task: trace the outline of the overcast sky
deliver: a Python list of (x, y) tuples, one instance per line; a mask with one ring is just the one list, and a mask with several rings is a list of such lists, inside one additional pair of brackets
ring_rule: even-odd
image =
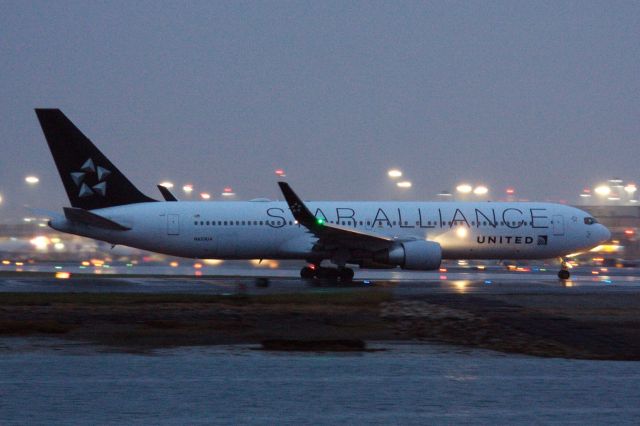
[[(230, 184), (243, 200), (257, 197), (280, 198), (273, 169), (283, 167), (292, 186), (306, 199), (384, 199), (398, 196), (385, 174), (391, 165), (401, 168), (414, 185), (404, 198), (426, 200), (462, 181), (489, 185), (493, 198), (500, 198), (509, 185), (526, 199), (575, 201), (582, 189), (617, 175), (628, 182), (640, 180), (640, 1), (517, 2), (511, 1), (416, 2), (157, 2), (53, 2), (1, 1), (0, 10), (0, 221), (22, 216), (24, 203), (54, 210), (69, 204), (33, 111), (33, 107), (60, 107), (143, 192), (159, 198), (155, 184), (167, 178), (181, 185), (189, 181), (218, 198), (222, 188)], [(26, 188), (25, 175), (36, 174), (42, 180), (35, 188)]]

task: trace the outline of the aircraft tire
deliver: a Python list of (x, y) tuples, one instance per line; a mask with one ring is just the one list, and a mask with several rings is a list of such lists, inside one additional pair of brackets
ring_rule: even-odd
[(339, 271), (339, 275), (341, 282), (350, 282), (352, 281), (354, 276), (354, 272), (352, 269), (348, 268), (344, 268)]
[(558, 271), (558, 277), (563, 280), (569, 279), (570, 277), (570, 272), (567, 270), (563, 270), (565, 269)]
[(301, 278), (306, 279), (312, 279), (315, 277), (316, 273), (316, 271), (308, 266), (301, 269), (300, 274)]

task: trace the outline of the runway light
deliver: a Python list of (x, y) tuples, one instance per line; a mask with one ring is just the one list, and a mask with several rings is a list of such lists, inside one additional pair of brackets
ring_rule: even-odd
[(192, 266), (196, 269), (201, 269), (203, 265), (200, 263), (196, 263)]
[(202, 192), (204, 193), (200, 193), (200, 197), (204, 200), (209, 200), (211, 197), (212, 196), (208, 193)]
[(170, 189), (174, 187), (174, 184), (172, 182), (168, 181), (164, 181), (159, 184), (159, 185), (167, 188)]
[(397, 178), (402, 177), (402, 173), (400, 170), (396, 169), (390, 169), (388, 172), (388, 176), (391, 178)]
[(515, 189), (513, 188), (507, 188), (506, 190), (506, 194), (509, 195), (514, 195), (515, 193)]
[(35, 185), (36, 184), (39, 182), (39, 178), (35, 176), (28, 176), (26, 177), (25, 178), (25, 182), (31, 185)]
[(33, 238), (29, 241), (37, 250), (45, 250), (51, 241), (45, 236), (38, 236)]
[(182, 188), (184, 192), (189, 194), (190, 193), (193, 191), (193, 185), (191, 184), (185, 184)]
[(71, 275), (69, 272), (59, 271), (61, 272), (56, 272), (55, 277), (57, 279), (68, 279), (72, 276)]
[(461, 193), (463, 194), (467, 194), (472, 192), (473, 188), (468, 184), (461, 184), (456, 187), (456, 191)]
[(624, 189), (629, 195), (631, 195), (637, 191), (637, 188), (635, 184), (629, 184), (625, 186)]
[(227, 197), (234, 196), (235, 194), (232, 189), (231, 187), (225, 187), (221, 195)]
[(457, 291), (457, 292), (462, 293), (464, 293), (469, 282), (468, 280), (457, 280), (452, 282), (453, 285)]
[(473, 191), (475, 195), (484, 195), (488, 193), (488, 188), (485, 186), (477, 186)]
[(276, 175), (280, 177), (286, 177), (285, 171), (282, 169), (276, 169), (275, 172)]
[(412, 187), (412, 183), (409, 181), (400, 181), (402, 182), (397, 182), (396, 186), (397, 185), (400, 188), (410, 188)]
[(635, 233), (636, 232), (632, 229), (625, 229), (624, 232), (625, 235), (629, 236), (633, 236)]
[(2, 260), (2, 264), (5, 265), (10, 265), (11, 262), (8, 260)]
[(175, 268), (179, 266), (179, 263), (175, 261), (173, 261), (169, 263), (169, 266), (173, 268)]
[(596, 195), (597, 194), (601, 196), (607, 196), (611, 193), (611, 189), (609, 186), (605, 185), (601, 185), (595, 188)]

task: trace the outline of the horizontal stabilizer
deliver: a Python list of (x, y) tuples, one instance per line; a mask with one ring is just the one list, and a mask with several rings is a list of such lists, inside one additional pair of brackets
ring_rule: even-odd
[(88, 225), (100, 228), (114, 230), (130, 230), (131, 228), (118, 223), (112, 220), (80, 208), (75, 208), (65, 207), (64, 212), (67, 219), (73, 222), (79, 222)]

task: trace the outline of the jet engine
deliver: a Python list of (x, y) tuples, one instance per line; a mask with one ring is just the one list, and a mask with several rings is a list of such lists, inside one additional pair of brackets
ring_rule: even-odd
[(394, 266), (399, 266), (404, 269), (411, 270), (434, 270), (440, 267), (442, 256), (442, 251), (440, 245), (435, 242), (423, 240), (418, 240), (400, 243), (387, 250), (375, 254), (373, 260), (376, 262)]

